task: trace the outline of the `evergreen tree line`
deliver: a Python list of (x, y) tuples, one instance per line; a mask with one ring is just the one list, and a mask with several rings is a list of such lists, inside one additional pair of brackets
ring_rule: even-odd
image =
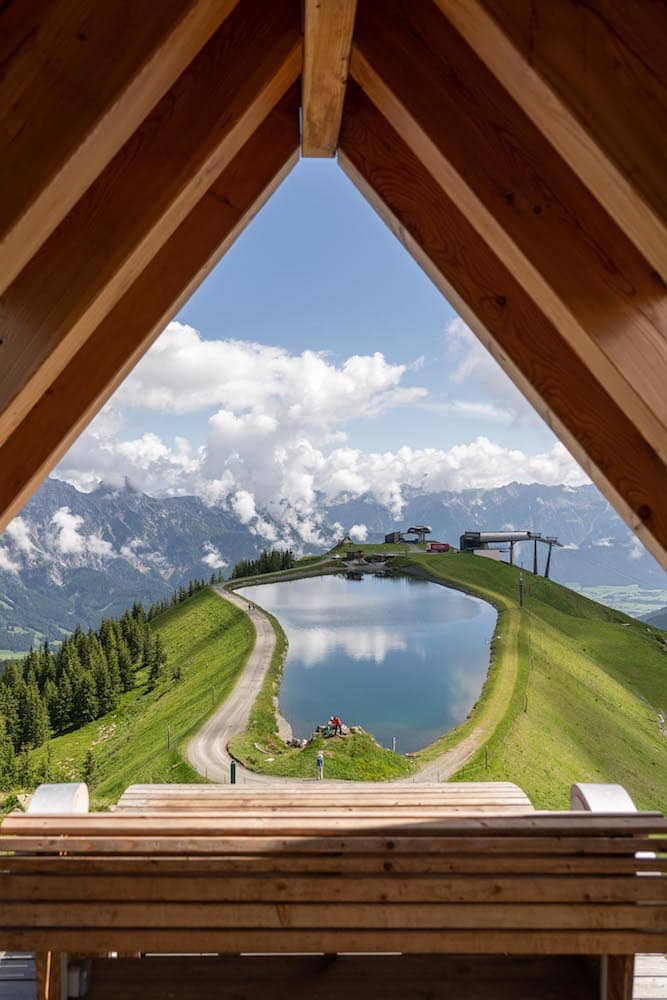
[(11, 743), (14, 753), (40, 746), (50, 737), (81, 726), (115, 709), (122, 693), (134, 687), (137, 670), (147, 667), (150, 683), (156, 683), (166, 658), (159, 635), (152, 633), (143, 605), (139, 602), (120, 617), (104, 619), (99, 629), (85, 633), (78, 627), (54, 652), (47, 641), (37, 649), (33, 647), (23, 660), (7, 665), (0, 679), (0, 718), (4, 723), (0, 737)]
[(268, 551), (264, 549), (257, 560), (242, 560), (236, 563), (232, 572), (232, 579), (262, 575), (292, 568), (296, 561), (292, 550), (286, 549), (272, 549)]
[[(47, 641), (30, 651), (22, 660), (8, 663), (0, 677), (0, 790), (30, 786), (37, 781), (49, 781), (50, 751), (48, 747), (41, 771), (34, 773), (29, 751), (44, 744), (49, 738), (91, 722), (117, 708), (121, 694), (135, 687), (137, 671), (145, 668), (148, 673), (148, 685), (154, 687), (162, 675), (166, 657), (159, 634), (151, 630), (150, 621), (208, 586), (204, 579), (196, 579), (178, 588), (170, 598), (155, 603), (146, 611), (140, 601), (120, 617), (104, 619), (98, 629), (84, 633), (79, 627), (53, 651)], [(211, 573), (210, 584), (223, 582), (222, 570)]]

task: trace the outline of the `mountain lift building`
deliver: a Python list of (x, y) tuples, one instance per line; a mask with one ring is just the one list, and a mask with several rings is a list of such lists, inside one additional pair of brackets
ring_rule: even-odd
[[(544, 573), (545, 578), (549, 577), (552, 550), (554, 546), (563, 547), (555, 536), (542, 536), (540, 532), (522, 531), (466, 531), (460, 537), (460, 551), (465, 552), (471, 552), (487, 555), (493, 552), (509, 552), (509, 564), (514, 566), (514, 545), (520, 542), (527, 541), (533, 541), (533, 574), (538, 575), (538, 543), (548, 545), (548, 550)], [(507, 548), (496, 548), (497, 545), (507, 545)]]

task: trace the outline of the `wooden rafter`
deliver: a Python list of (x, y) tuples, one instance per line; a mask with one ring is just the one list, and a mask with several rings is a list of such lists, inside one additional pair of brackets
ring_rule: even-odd
[(31, 0), (27, 3), (3, 3), (0, 17), (0, 134), (3, 143), (0, 161), (0, 292), (8, 285), (193, 58), (233, 8), (238, 0), (162, 0), (158, 3), (128, 3), (123, 0), (86, 0), (74, 4), (71, 0)]
[(309, 157), (330, 157), (335, 154), (341, 123), (357, 0), (304, 0), (304, 39), (302, 149), (303, 155)]
[(387, 0), (371, 0), (360, 7), (351, 61), (351, 74), (484, 239), (580, 359), (581, 363), (626, 413), (662, 462), (667, 462), (667, 350), (667, 293), (663, 282), (593, 196), (434, 5)]
[(667, 466), (660, 460), (630, 416), (596, 379), (537, 301), (521, 285), (502, 258), (466, 216), (459, 203), (425, 167), (403, 139), (358, 87), (350, 82), (340, 143), (339, 161), (342, 167), (536, 408), (652, 552), (667, 568)]
[(202, 281), (296, 162), (298, 151), (298, 91), (294, 86), (263, 122), (113, 308), (0, 449), (0, 532), (15, 514), (137, 362), (169, 320)]
[(267, 13), (263, 0), (248, 0), (233, 12), (167, 94), (0, 299), (0, 321), (3, 333), (0, 349), (0, 445), (9, 437), (31, 409), (199, 200), (214, 178), (224, 169), (299, 75), (301, 64), (301, 42), (298, 12), (292, 0), (275, 0)]
[(667, 75), (667, 8), (660, 4), (628, 4), (620, 0), (593, 0), (584, 4), (568, 0), (434, 0), (492, 72), (586, 184), (657, 271), (667, 280)]

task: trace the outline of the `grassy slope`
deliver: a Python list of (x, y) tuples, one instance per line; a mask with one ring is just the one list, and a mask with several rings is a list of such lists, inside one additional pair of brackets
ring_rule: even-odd
[[(155, 620), (152, 625), (161, 635), (168, 658), (165, 679), (151, 692), (147, 691), (144, 678), (139, 686), (124, 696), (118, 710), (76, 731), (52, 740), (53, 763), (72, 777), (80, 777), (85, 752), (92, 744), (96, 762), (96, 772), (93, 784), (93, 801), (98, 808), (115, 801), (129, 784), (136, 782), (182, 782), (203, 780), (183, 759), (185, 744), (230, 692), (254, 644), (255, 634), (251, 622), (243, 612), (206, 589)], [(171, 681), (171, 673), (176, 663), (181, 667), (182, 679), (178, 684)], [(167, 748), (167, 726), (171, 728), (171, 749)]]
[[(640, 808), (667, 809), (667, 739), (659, 733), (655, 710), (667, 703), (667, 656), (660, 632), (549, 581), (524, 573), (524, 581), (529, 590), (523, 612), (517, 607), (517, 569), (470, 556), (451, 554), (419, 557), (412, 561), (435, 577), (492, 601), (500, 610), (491, 669), (481, 698), (466, 724), (422, 753), (427, 759), (454, 742), (477, 724), (492, 732), (486, 743), (490, 767), (486, 768), (483, 747), (457, 777), (472, 780), (511, 780), (523, 787), (538, 808), (566, 808), (570, 783), (577, 781), (618, 782), (626, 787)], [(511, 680), (512, 692), (506, 710), (498, 717)], [(518, 634), (518, 646), (511, 641), (511, 634)], [(502, 698), (497, 697), (501, 686), (507, 686)]]
[(278, 736), (275, 701), (279, 691), (283, 665), (287, 650), (287, 640), (283, 630), (275, 617), (265, 612), (272, 623), (276, 637), (276, 647), (262, 688), (253, 706), (247, 730), (230, 741), (230, 752), (252, 770), (260, 773), (284, 777), (314, 777), (316, 769), (316, 757), (319, 750), (324, 752), (326, 777), (353, 780), (385, 780), (410, 775), (413, 767), (406, 758), (380, 747), (370, 735), (363, 733), (332, 739), (317, 738), (304, 749), (287, 748)]
[[(483, 734), (483, 746), (457, 776), (458, 780), (512, 780), (524, 788), (538, 808), (567, 808), (569, 785), (575, 781), (609, 781), (623, 783), (641, 808), (667, 809), (667, 739), (658, 732), (655, 709), (667, 705), (667, 655), (661, 633), (554, 583), (524, 573), (527, 594), (523, 611), (517, 605), (518, 570), (491, 561), (455, 554), (427, 556), (410, 548), (410, 560), (397, 560), (397, 568), (426, 573), (492, 602), (499, 612), (488, 679), (468, 720), (419, 754), (427, 761), (448, 749), (473, 731)], [(255, 636), (247, 616), (206, 591), (155, 621), (169, 653), (169, 671), (180, 661), (185, 678), (178, 686), (167, 681), (151, 694), (140, 688), (127, 694), (117, 712), (77, 732), (52, 741), (54, 761), (78, 776), (86, 750), (93, 742), (98, 766), (93, 796), (100, 806), (112, 801), (133, 781), (181, 781), (199, 780), (178, 752), (213, 709), (210, 686), (214, 683), (216, 705), (228, 694), (252, 646)], [(312, 776), (317, 749), (325, 750), (327, 777), (385, 780), (410, 773), (411, 763), (361, 734), (345, 740), (319, 741), (303, 751), (285, 749), (277, 738), (273, 698), (278, 689), (285, 647), (283, 633), (277, 623), (278, 647), (265, 684), (254, 708), (248, 732), (233, 743), (238, 756), (259, 771), (286, 776)], [(171, 724), (172, 749), (166, 750), (166, 727)]]

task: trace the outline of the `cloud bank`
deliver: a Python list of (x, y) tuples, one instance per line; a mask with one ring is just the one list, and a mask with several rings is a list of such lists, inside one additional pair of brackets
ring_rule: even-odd
[[(405, 384), (408, 374), (415, 376), (420, 364), (393, 364), (380, 353), (351, 356), (338, 365), (326, 354), (310, 351), (294, 355), (283, 349), (240, 340), (204, 340), (195, 329), (173, 321), (102, 412), (65, 457), (56, 474), (82, 489), (91, 489), (101, 482), (120, 483), (126, 478), (148, 494), (197, 494), (210, 504), (223, 505), (270, 543), (282, 541), (275, 524), (284, 526), (285, 537), (295, 534), (305, 542), (319, 542), (318, 511), (324, 503), (370, 494), (399, 517), (406, 487), (431, 491), (500, 486), (510, 481), (579, 485), (589, 480), (560, 443), (536, 456), (499, 445), (483, 435), (447, 449), (402, 447), (390, 451), (368, 452), (349, 446), (346, 429), (350, 421), (372, 419), (397, 408), (425, 407), (443, 415), (472, 414), (521, 420), (533, 417), (527, 403), (459, 319), (447, 328), (448, 348), (455, 363), (451, 380), (455, 386), (472, 379), (484, 387), (488, 401), (455, 400), (431, 401), (426, 388)], [(170, 439), (152, 430), (132, 439), (122, 436), (126, 412), (148, 411), (172, 418), (201, 413), (207, 428), (206, 441), (197, 447), (183, 434)], [(79, 545), (78, 526), (62, 514), (59, 526), (63, 545)], [(202, 559), (211, 567), (218, 555), (206, 551)], [(91, 549), (100, 543), (89, 537), (85, 544)]]

